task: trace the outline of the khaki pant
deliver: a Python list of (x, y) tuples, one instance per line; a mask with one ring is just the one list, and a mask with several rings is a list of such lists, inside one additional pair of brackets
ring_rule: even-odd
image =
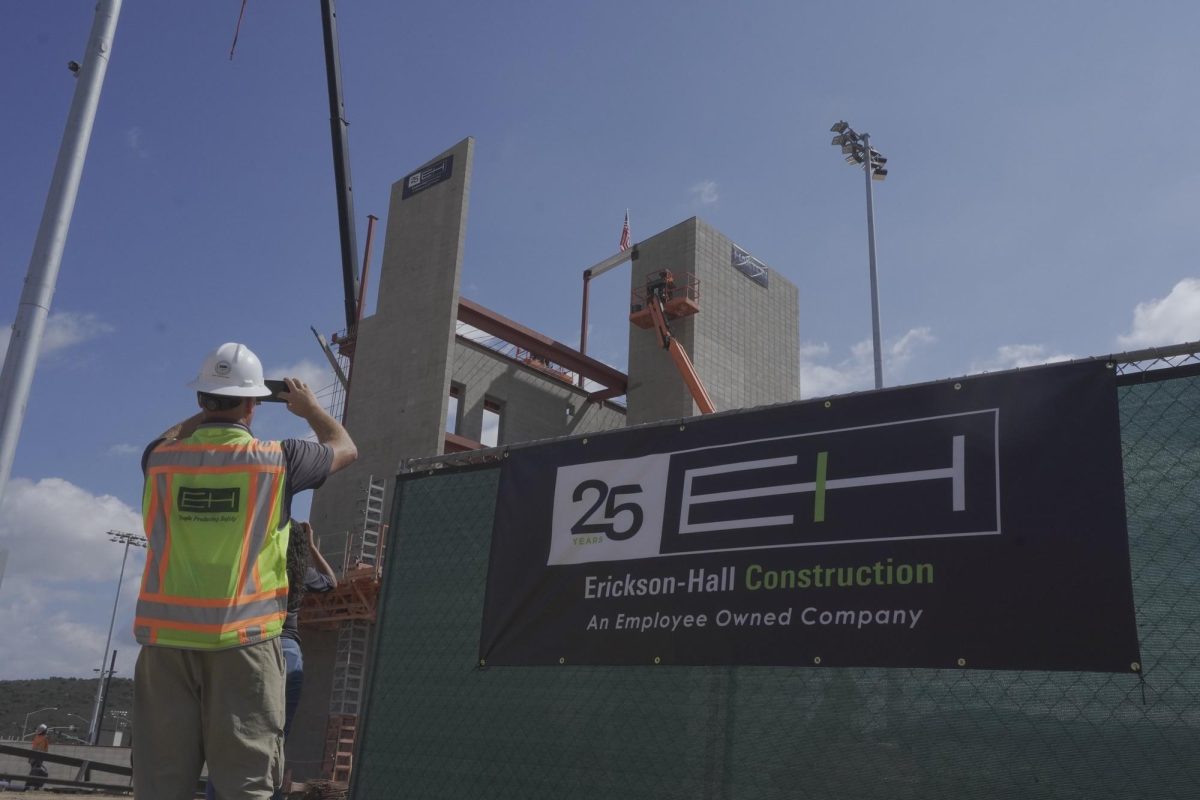
[(209, 778), (221, 800), (268, 800), (282, 778), (284, 709), (284, 663), (278, 638), (266, 642), (218, 651), (196, 651), (153, 646), (143, 646), (137, 660), (134, 681), (134, 713), (133, 770), (134, 796), (139, 800), (193, 800), (204, 761), (208, 762)]

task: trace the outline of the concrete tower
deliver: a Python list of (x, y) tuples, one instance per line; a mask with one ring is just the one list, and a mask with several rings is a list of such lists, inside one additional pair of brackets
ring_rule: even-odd
[[(631, 287), (635, 290), (645, 287), (647, 277), (668, 269), (678, 278), (688, 272), (699, 278), (700, 313), (671, 321), (672, 333), (687, 350), (718, 411), (799, 400), (799, 371), (798, 288), (710, 225), (694, 216), (637, 244), (631, 272)], [(631, 326), (629, 342), (628, 425), (691, 416), (698, 412), (677, 370), (653, 333)]]

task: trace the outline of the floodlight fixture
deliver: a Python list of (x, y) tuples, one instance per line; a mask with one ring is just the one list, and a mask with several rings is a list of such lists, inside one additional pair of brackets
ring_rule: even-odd
[(831, 144), (835, 146), (841, 146), (844, 144), (846, 137), (840, 134), (832, 138)]
[(839, 121), (833, 125), (830, 130), (835, 133), (841, 133), (847, 130), (849, 127), (848, 123), (844, 121)]
[(108, 531), (109, 540), (112, 542), (125, 544), (143, 548), (147, 547), (147, 540), (145, 536), (141, 534), (112, 530)]

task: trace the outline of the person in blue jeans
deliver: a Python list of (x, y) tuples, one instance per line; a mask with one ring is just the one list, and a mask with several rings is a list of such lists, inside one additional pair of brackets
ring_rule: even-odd
[[(317, 547), (313, 527), (307, 522), (293, 522), (287, 556), (288, 587), (287, 614), (280, 637), (281, 646), (285, 662), (285, 713), (284, 738), (287, 738), (302, 691), (304, 670), (299, 625), (299, 614), (304, 595), (309, 592), (322, 593), (332, 591), (337, 585), (336, 575)], [(218, 800), (210, 782), (206, 788), (206, 800)], [(281, 786), (273, 795), (273, 800), (282, 800), (284, 793)], [(285, 772), (284, 785), (290, 784), (290, 769)]]

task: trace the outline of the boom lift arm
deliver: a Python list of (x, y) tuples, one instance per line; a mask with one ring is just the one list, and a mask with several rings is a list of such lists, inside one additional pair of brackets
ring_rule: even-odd
[(710, 414), (716, 410), (687, 353), (671, 333), (664, 309), (664, 287), (660, 285), (653, 288), (646, 298), (646, 302), (655, 331), (661, 345), (668, 353), (675, 364), (695, 402), (703, 414)]

